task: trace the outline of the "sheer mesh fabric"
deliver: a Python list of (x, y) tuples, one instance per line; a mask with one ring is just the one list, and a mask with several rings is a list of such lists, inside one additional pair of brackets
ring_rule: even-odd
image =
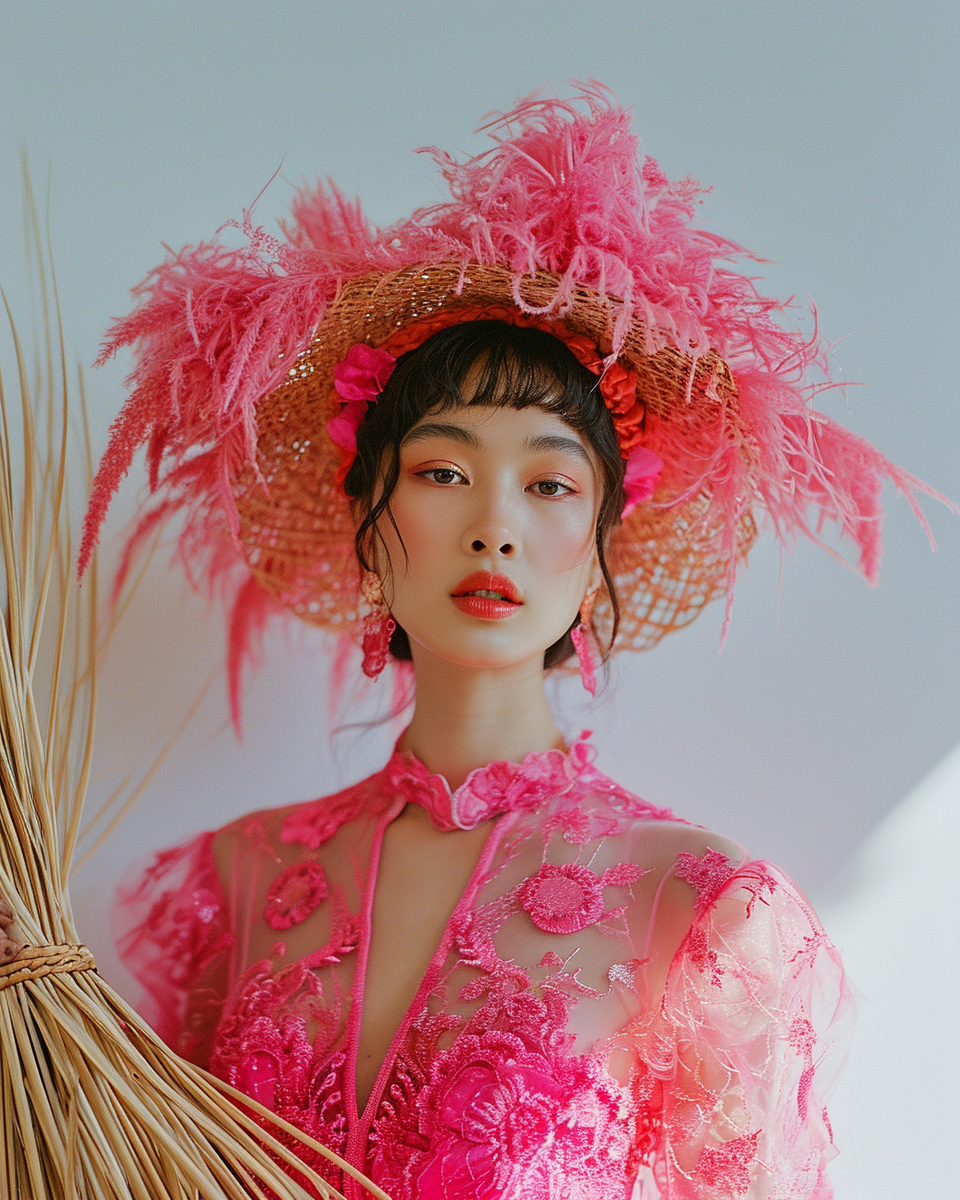
[[(261, 1101), (362, 1168), (396, 1200), (771, 1200), (832, 1195), (823, 1167), (834, 1151), (824, 1103), (839, 1062), (852, 1005), (839, 960), (809, 905), (788, 878), (767, 863), (744, 860), (728, 844), (626, 793), (592, 765), (592, 749), (582, 740), (568, 752), (529, 755), (522, 766), (497, 762), (473, 774), (456, 793), (409, 755), (395, 754), (383, 771), (331, 798), (256, 814), (162, 854), (120, 895), (121, 952), (144, 986), (143, 1012), (172, 1047)], [(443, 829), (496, 817), (480, 858), (362, 1112), (357, 1109), (354, 1076), (377, 849), (386, 827), (410, 803), (421, 803)], [(353, 1184), (317, 1162), (348, 1196)]]

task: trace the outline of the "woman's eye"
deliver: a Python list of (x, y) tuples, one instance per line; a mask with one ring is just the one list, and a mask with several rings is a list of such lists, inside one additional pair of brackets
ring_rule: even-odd
[(539, 495), (550, 497), (558, 496), (573, 491), (571, 487), (557, 480), (548, 480), (540, 480), (532, 486), (532, 490)]
[(427, 478), (432, 482), (440, 484), (453, 484), (459, 481), (466, 482), (466, 480), (462, 473), (452, 468), (443, 467), (441, 468), (433, 468), (417, 473), (421, 477)]

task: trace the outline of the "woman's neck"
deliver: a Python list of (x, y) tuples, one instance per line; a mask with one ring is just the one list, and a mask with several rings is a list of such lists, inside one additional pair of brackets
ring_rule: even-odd
[(413, 648), (416, 685), (416, 703), (412, 720), (401, 740), (400, 748), (416, 755), (429, 771), (444, 776), (453, 789), (459, 787), (472, 770), (500, 760), (521, 762), (527, 753), (563, 746), (562, 736), (547, 705), (542, 664), (536, 660), (498, 669), (480, 669), (453, 664)]

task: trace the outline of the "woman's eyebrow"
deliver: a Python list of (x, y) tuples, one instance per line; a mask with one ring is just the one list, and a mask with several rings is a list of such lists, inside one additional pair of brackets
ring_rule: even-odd
[(534, 453), (539, 452), (559, 451), (571, 453), (579, 457), (590, 466), (593, 466), (589, 454), (580, 442), (573, 438), (557, 435), (540, 435), (526, 439), (524, 446), (526, 450)]
[(478, 448), (481, 444), (480, 439), (471, 431), (459, 425), (432, 422), (416, 426), (403, 438), (402, 444), (407, 445), (434, 437), (444, 437), (468, 446), (472, 448)]

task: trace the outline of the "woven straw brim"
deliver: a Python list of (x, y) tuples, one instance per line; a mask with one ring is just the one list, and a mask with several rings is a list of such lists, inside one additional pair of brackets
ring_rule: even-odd
[[(402, 329), (445, 310), (483, 306), (519, 308), (516, 277), (505, 268), (450, 263), (367, 275), (346, 283), (322, 319), (313, 343), (292, 363), (288, 379), (259, 403), (257, 411), (259, 481), (248, 467), (236, 482), (241, 542), (257, 582), (303, 619), (335, 634), (352, 633), (359, 619), (359, 573), (353, 548), (354, 524), (348, 502), (336, 477), (342, 456), (326, 434), (326, 424), (339, 412), (341, 400), (333, 387), (333, 369), (359, 341), (377, 348)], [(732, 563), (745, 556), (757, 533), (749, 512), (733, 532), (714, 527), (707, 484), (679, 501), (665, 482), (648, 503), (639, 505), (613, 534), (608, 559), (622, 608), (617, 648), (647, 649), (669, 632), (690, 623), (705, 606), (725, 591)], [(716, 424), (719, 406), (725, 423), (739, 428), (736, 387), (726, 364), (713, 352), (694, 357), (654, 343), (648, 330), (634, 322), (617, 357), (622, 364), (638, 372), (637, 396), (648, 412), (694, 443), (700, 430)], [(537, 309), (570, 331), (588, 336), (605, 356), (610, 352), (618, 302), (579, 288), (555, 315), (560, 278), (543, 273), (523, 281), (519, 292), (526, 310)], [(610, 623), (609, 600), (597, 606), (593, 620), (602, 643)]]

